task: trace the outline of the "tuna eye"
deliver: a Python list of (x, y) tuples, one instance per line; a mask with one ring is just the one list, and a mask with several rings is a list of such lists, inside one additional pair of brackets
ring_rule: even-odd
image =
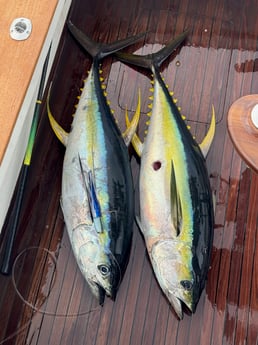
[(155, 163), (154, 161), (152, 165), (154, 170), (156, 171), (160, 169), (161, 167), (161, 162), (159, 161), (155, 161)]
[(184, 280), (180, 281), (180, 283), (185, 290), (190, 291), (191, 291), (193, 287), (193, 283), (191, 281), (187, 280)]
[(107, 276), (110, 272), (110, 268), (106, 265), (102, 264), (103, 265), (99, 265), (98, 268), (101, 273), (103, 276)]

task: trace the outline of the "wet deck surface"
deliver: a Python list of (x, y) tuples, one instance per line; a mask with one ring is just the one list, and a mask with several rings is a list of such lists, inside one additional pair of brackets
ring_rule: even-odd
[[(227, 116), (230, 105), (241, 96), (258, 93), (258, 52), (257, 48), (258, 26), (257, 16), (258, 0), (236, 2), (228, 0), (208, 1), (159, 1), (132, 0), (108, 1), (94, 0), (77, 2), (72, 8), (70, 15), (73, 22), (95, 40), (108, 42), (147, 30), (144, 47), (142, 41), (129, 49), (143, 54), (155, 51), (171, 38), (189, 28), (188, 42), (164, 64), (162, 72), (171, 90), (173, 90), (197, 140), (201, 140), (209, 124), (212, 104), (215, 108), (217, 119), (216, 137), (206, 160), (212, 188), (216, 196), (215, 230), (211, 265), (206, 286), (194, 315), (185, 315), (182, 321), (178, 320), (158, 286), (153, 274), (139, 230), (135, 224), (132, 249), (129, 264), (115, 302), (107, 299), (101, 308), (91, 294), (76, 265), (64, 225), (59, 200), (64, 149), (50, 130), (45, 108), (43, 108), (26, 194), (23, 205), (13, 258), (14, 264), (12, 276), (0, 276), (0, 344), (88, 344), (114, 345), (139, 344), (194, 345), (243, 344), (254, 345), (258, 343), (258, 239), (257, 228), (258, 200), (258, 176), (247, 167), (234, 148), (227, 132)], [(69, 131), (79, 90), (90, 66), (91, 61), (76, 44), (65, 28), (52, 77), (51, 108), (59, 122)], [(107, 92), (120, 127), (124, 128), (124, 112), (126, 105), (131, 112), (136, 108), (138, 88), (142, 91), (142, 114), (139, 132), (142, 139), (144, 134), (150, 84), (147, 76), (108, 57), (103, 62), (103, 73), (107, 86)], [(139, 162), (130, 148), (136, 190), (139, 168)], [(138, 195), (136, 191), (136, 213), (138, 213)]]

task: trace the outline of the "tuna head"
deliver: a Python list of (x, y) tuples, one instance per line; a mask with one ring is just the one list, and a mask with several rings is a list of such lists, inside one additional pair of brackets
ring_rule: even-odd
[(194, 312), (199, 299), (200, 289), (199, 284), (192, 268), (192, 251), (190, 246), (183, 242), (176, 240), (168, 239), (166, 240), (160, 240), (153, 245), (150, 252), (150, 256), (155, 274), (160, 286), (180, 319), (183, 317), (182, 302), (186, 305), (191, 312)]
[(92, 292), (98, 300), (100, 305), (103, 305), (104, 301), (106, 295), (114, 300), (116, 296), (117, 289), (121, 279), (121, 275), (119, 266), (115, 258), (112, 253), (108, 247), (102, 244), (98, 237), (83, 240), (78, 247), (74, 250), (78, 264), (82, 273), (88, 284)]

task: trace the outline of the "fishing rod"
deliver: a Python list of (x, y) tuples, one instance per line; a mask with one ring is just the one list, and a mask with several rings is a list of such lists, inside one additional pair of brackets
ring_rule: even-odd
[(51, 49), (51, 45), (50, 45), (43, 67), (41, 77), (38, 93), (33, 116), (31, 128), (24, 158), (16, 188), (15, 198), (11, 214), (9, 218), (9, 223), (7, 224), (5, 241), (2, 246), (2, 254), (0, 257), (0, 272), (5, 275), (9, 275), (11, 268), (11, 256), (14, 244), (14, 242), (18, 226), (22, 202), (24, 196), (27, 177), (31, 161), (34, 143), (35, 141), (36, 133), (39, 121), (40, 108), (44, 91), (44, 87), (47, 71), (50, 53)]

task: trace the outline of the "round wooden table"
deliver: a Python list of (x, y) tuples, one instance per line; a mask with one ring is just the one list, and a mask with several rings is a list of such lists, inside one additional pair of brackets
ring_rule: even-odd
[(236, 149), (241, 157), (246, 163), (246, 164), (256, 172), (258, 172), (258, 94), (243, 96), (233, 103), (229, 110), (228, 117), (228, 130), (233, 143)]

